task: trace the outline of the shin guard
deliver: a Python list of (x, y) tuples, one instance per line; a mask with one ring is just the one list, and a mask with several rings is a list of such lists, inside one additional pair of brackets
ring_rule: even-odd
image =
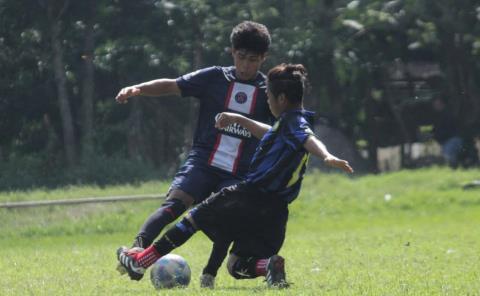
[(185, 212), (186, 208), (182, 201), (178, 199), (172, 198), (173, 199), (166, 200), (157, 211), (152, 214), (145, 222), (141, 228), (134, 242), (134, 247), (147, 248), (154, 240), (158, 236), (165, 226), (172, 222), (177, 218), (184, 212)]
[(161, 254), (168, 254), (174, 249), (180, 246), (188, 240), (196, 231), (196, 230), (189, 221), (184, 217), (179, 223), (167, 230), (165, 234), (157, 241), (154, 244), (155, 249)]

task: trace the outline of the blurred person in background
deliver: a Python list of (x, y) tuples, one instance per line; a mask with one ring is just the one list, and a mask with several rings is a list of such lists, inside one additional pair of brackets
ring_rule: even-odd
[(441, 145), (442, 155), (449, 166), (456, 168), (459, 162), (459, 156), (463, 146), (463, 140), (459, 133), (459, 128), (452, 114), (448, 108), (445, 100), (441, 96), (437, 96), (432, 100), (433, 115), (433, 138)]

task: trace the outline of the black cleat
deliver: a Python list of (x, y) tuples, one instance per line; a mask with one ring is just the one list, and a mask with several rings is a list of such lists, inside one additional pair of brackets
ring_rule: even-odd
[(135, 248), (131, 250), (124, 246), (121, 246), (117, 251), (117, 258), (119, 262), (117, 269), (121, 274), (128, 273), (129, 277), (133, 280), (140, 281), (143, 277), (146, 269), (139, 265), (135, 258), (135, 254), (140, 252), (144, 249), (139, 248)]
[(289, 284), (286, 282), (285, 267), (285, 262), (284, 258), (278, 255), (274, 255), (270, 257), (267, 265), (267, 270), (266, 279), (268, 287), (284, 288), (288, 288)]

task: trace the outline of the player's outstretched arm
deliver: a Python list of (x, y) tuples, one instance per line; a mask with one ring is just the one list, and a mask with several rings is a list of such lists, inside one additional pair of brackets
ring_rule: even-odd
[(325, 145), (320, 140), (313, 136), (310, 136), (304, 144), (304, 148), (310, 153), (324, 160), (325, 164), (329, 165), (329, 166), (341, 169), (348, 173), (353, 173), (353, 168), (349, 165), (348, 161), (340, 159), (329, 153)]
[(231, 124), (236, 123), (242, 126), (250, 131), (256, 138), (261, 139), (263, 136), (271, 127), (270, 125), (259, 122), (238, 114), (234, 113), (227, 112), (223, 112), (218, 114), (217, 113), (215, 127), (220, 129), (226, 127)]
[(135, 96), (152, 96), (175, 95), (180, 95), (180, 90), (177, 84), (175, 79), (158, 79), (131, 86), (126, 87), (121, 89), (115, 98), (117, 102), (122, 104), (127, 103), (129, 98)]

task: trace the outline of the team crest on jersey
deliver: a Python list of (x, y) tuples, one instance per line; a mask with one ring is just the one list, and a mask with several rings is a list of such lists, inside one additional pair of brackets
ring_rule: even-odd
[(226, 100), (226, 104), (225, 106), (227, 110), (235, 111), (246, 114), (253, 114), (255, 107), (256, 102), (257, 88), (252, 85), (235, 82), (230, 85)]
[(248, 98), (246, 93), (241, 91), (235, 94), (235, 101), (240, 104), (244, 104), (246, 102)]

